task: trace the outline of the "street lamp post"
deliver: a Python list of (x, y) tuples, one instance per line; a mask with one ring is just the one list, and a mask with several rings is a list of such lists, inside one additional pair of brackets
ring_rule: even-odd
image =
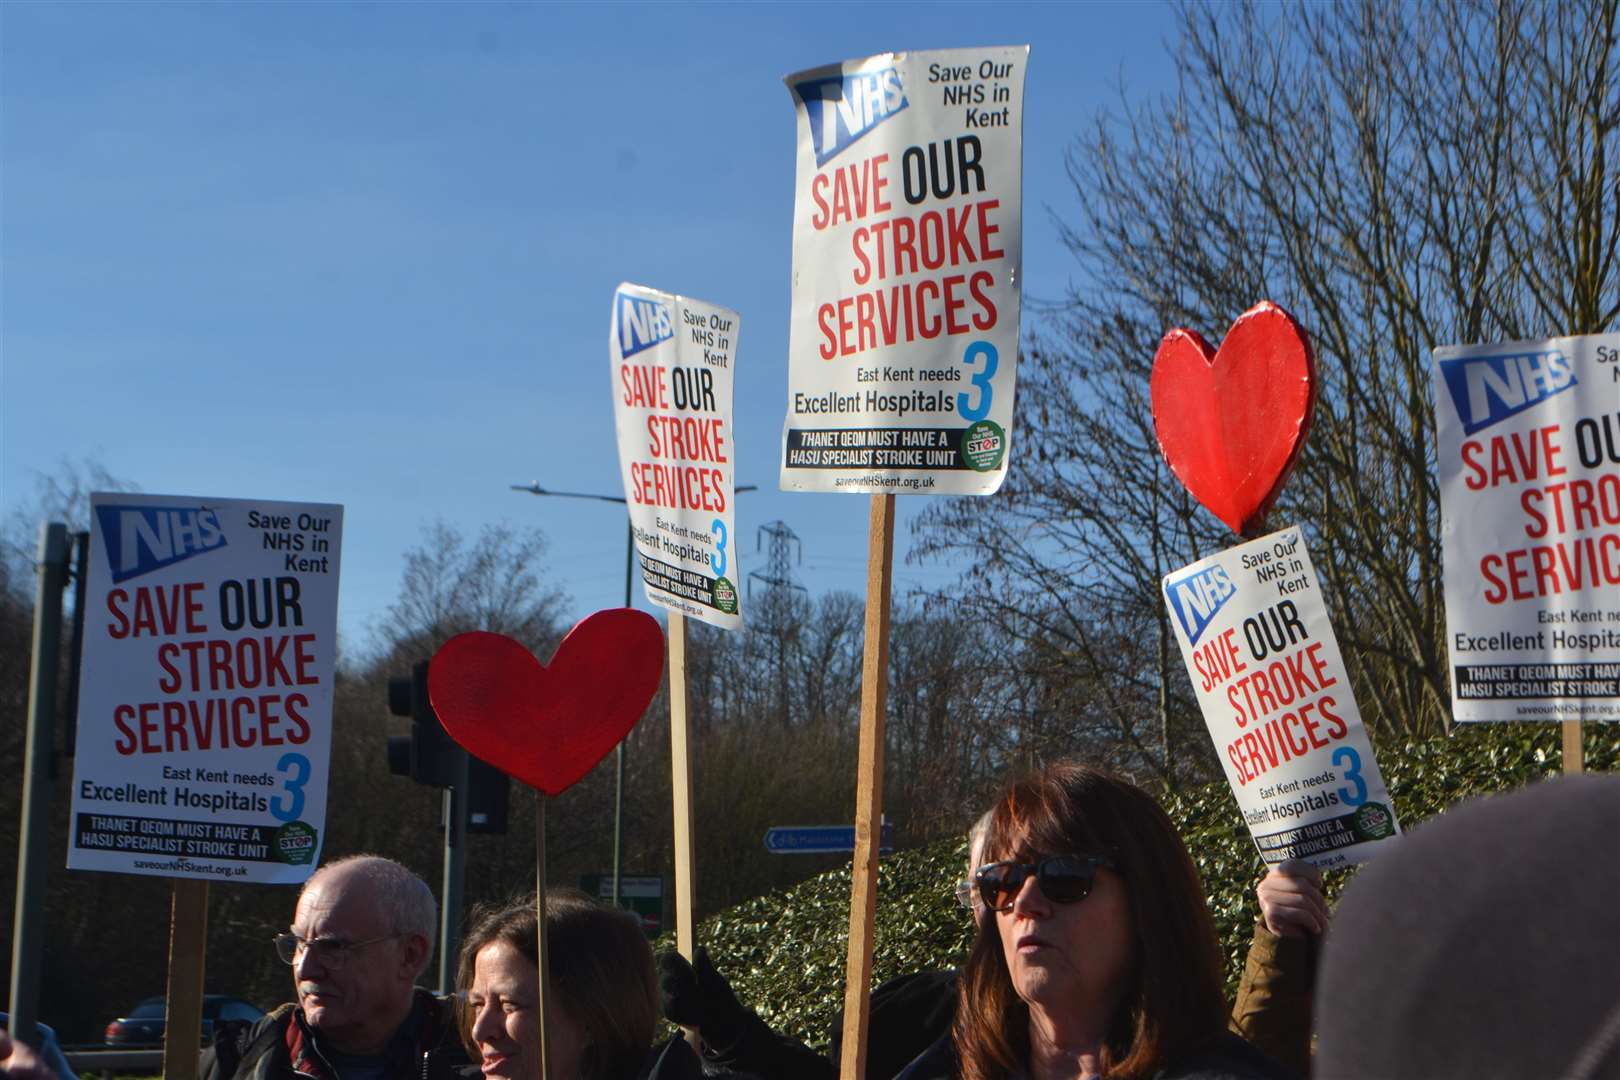
[[(612, 904), (618, 908), (621, 898), (622, 848), (622, 822), (625, 758), (624, 741), (616, 746), (612, 884)], [(512, 490), (539, 496), (568, 497), (628, 505), (625, 497), (590, 493), (569, 492), (546, 489), (537, 481), (526, 485), (510, 484)], [(626, 527), (627, 547), (624, 607), (633, 607), (633, 585), (635, 557), (634, 530), (627, 517)], [(757, 485), (740, 485), (733, 490), (737, 494), (758, 489)]]

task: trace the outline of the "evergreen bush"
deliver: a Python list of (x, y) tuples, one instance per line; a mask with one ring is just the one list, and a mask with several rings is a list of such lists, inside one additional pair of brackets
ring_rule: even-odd
[[(791, 888), (761, 896), (700, 922), (697, 936), (741, 998), (773, 1026), (823, 1048), (832, 1022), (843, 1001), (851, 873), (845, 866)], [(1563, 771), (1559, 725), (1475, 725), (1456, 727), (1451, 736), (1379, 749), (1379, 764), (1404, 829), (1411, 829), (1461, 799), (1556, 776)], [(966, 867), (966, 840), (954, 837), (890, 856), (880, 863), (873, 984), (901, 974), (956, 966), (966, 959), (972, 924), (954, 898), (954, 886)], [(1263, 871), (1228, 785), (1217, 783), (1161, 795), (1164, 807), (1181, 829), (1202, 875), (1226, 958), (1229, 995), (1234, 994), (1258, 912), (1254, 889)], [(1583, 737), (1588, 771), (1620, 771), (1620, 725), (1588, 726)], [(1354, 871), (1329, 872), (1325, 890), (1333, 901)], [(665, 935), (658, 948), (674, 948), (673, 935)]]

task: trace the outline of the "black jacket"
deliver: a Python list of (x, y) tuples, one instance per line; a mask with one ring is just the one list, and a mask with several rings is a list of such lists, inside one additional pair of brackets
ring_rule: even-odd
[[(897, 977), (878, 986), (872, 993), (865, 1076), (874, 1080), (886, 1080), (896, 1074), (941, 1036), (947, 1036), (954, 1017), (956, 997), (956, 972), (931, 971)], [(836, 1080), (839, 1074), (842, 1032), (842, 1012), (832, 1022), (830, 1055), (821, 1055), (798, 1040), (775, 1031), (749, 1009), (733, 1042), (722, 1045), (705, 1044), (704, 1059), (724, 1067), (748, 1069), (770, 1080)]]
[[(316, 1035), (305, 1023), (301, 1009), (290, 1002), (279, 1007), (250, 1027), (241, 1024), (216, 1030), (214, 1045), (205, 1051), (200, 1062), (199, 1080), (343, 1080), (340, 1074), (318, 1045)], [(438, 997), (418, 988), (411, 1016), (388, 1046), (387, 1080), (451, 1080), (468, 1060), (459, 1038), (452, 999)]]
[[(1295, 1074), (1267, 1057), (1239, 1036), (1224, 1031), (1211, 1045), (1202, 1051), (1186, 1055), (1155, 1074), (1154, 1080), (1295, 1080)], [(949, 1032), (934, 1043), (907, 1068), (896, 1076), (894, 1080), (952, 1080), (960, 1074)]]
[[(756, 1078), (749, 1074), (726, 1072), (706, 1072), (698, 1055), (681, 1037), (677, 1036), (651, 1048), (634, 1077), (625, 1076), (621, 1080), (775, 1080), (775, 1078)], [(458, 1070), (458, 1080), (481, 1080), (481, 1070), (475, 1062)]]

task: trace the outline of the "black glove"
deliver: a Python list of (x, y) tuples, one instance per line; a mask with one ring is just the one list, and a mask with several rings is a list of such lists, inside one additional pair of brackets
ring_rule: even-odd
[(668, 1020), (683, 1027), (695, 1028), (700, 1032), (705, 1042), (715, 1047), (728, 1047), (735, 1041), (747, 1019), (747, 1012), (738, 1000), (726, 979), (713, 967), (705, 948), (700, 946), (695, 953), (694, 962), (690, 963), (677, 952), (662, 952), (656, 957), (663, 1014)]

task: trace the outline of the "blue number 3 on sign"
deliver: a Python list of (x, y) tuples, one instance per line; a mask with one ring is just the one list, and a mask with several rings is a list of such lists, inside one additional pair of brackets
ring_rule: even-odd
[[(285, 822), (297, 820), (302, 813), (305, 803), (304, 788), (309, 778), (310, 766), (308, 758), (302, 754), (289, 752), (283, 755), (278, 762), (277, 768), (286, 778), (283, 784), (285, 795), (278, 793), (271, 799), (271, 813), (278, 820)], [(290, 769), (296, 775), (286, 776)]]
[(972, 374), (971, 385), (977, 392), (977, 400), (970, 404), (969, 393), (964, 391), (957, 394), (958, 412), (964, 419), (975, 422), (985, 419), (990, 412), (993, 396), (992, 380), (998, 367), (998, 352), (994, 345), (987, 341), (979, 340), (969, 345), (963, 354), (963, 363), (972, 367), (977, 357), (983, 356), (984, 362), (983, 369)]

